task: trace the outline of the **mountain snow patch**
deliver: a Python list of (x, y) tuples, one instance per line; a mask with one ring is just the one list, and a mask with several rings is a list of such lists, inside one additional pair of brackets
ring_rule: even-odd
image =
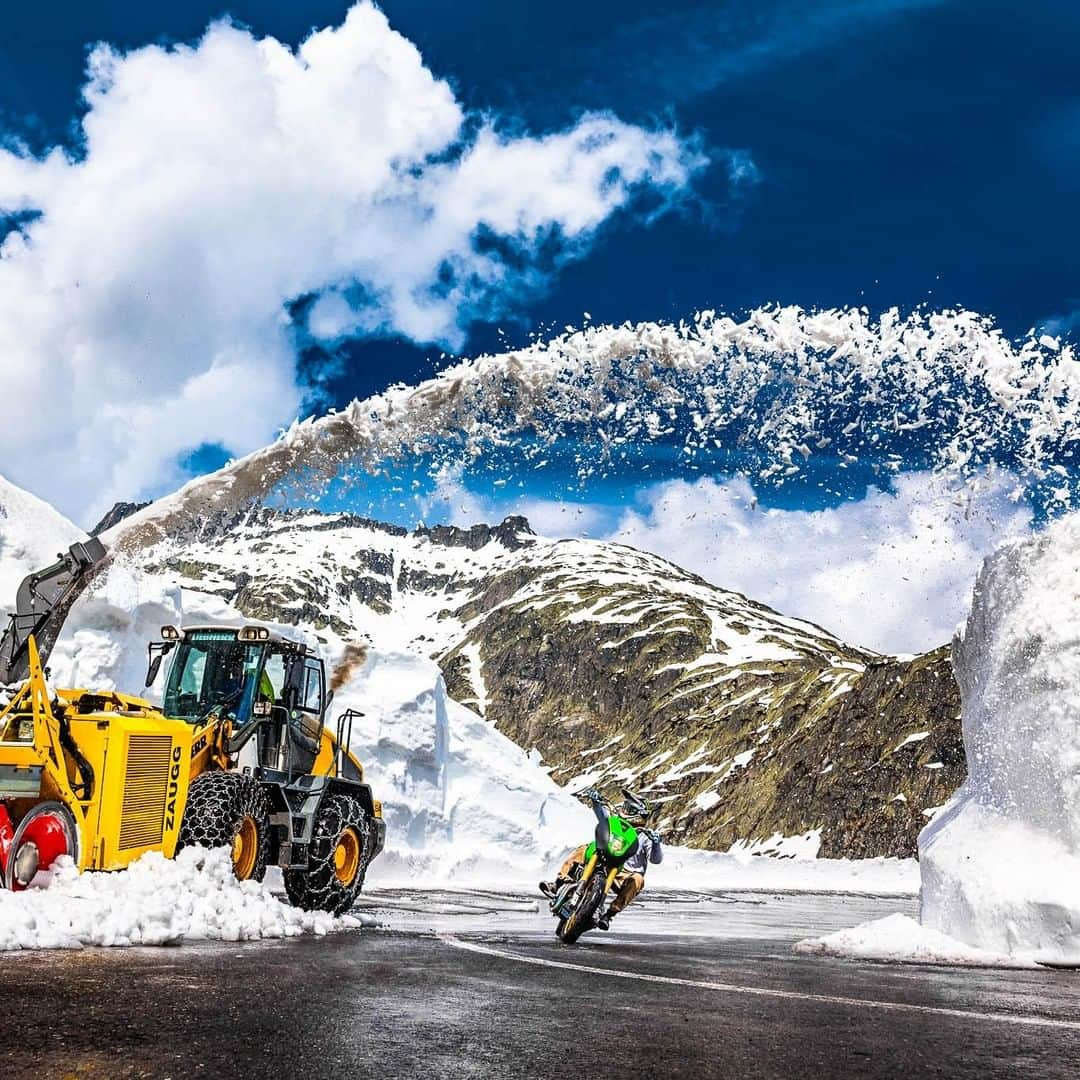
[(0, 477), (0, 612), (13, 611), (18, 587), (24, 577), (54, 562), (59, 552), (64, 551), (73, 543), (85, 539), (83, 532), (46, 502)]

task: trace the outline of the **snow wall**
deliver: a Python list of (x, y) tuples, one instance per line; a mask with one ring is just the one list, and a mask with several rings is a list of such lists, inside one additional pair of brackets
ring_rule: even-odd
[(1080, 514), (1072, 514), (1031, 539), (1008, 545), (987, 559), (976, 583), (971, 614), (953, 644), (954, 665), (963, 701), (963, 733), (970, 776), (950, 803), (920, 835), (922, 925), (993, 953), (1045, 962), (1080, 963)]
[[(438, 665), (422, 656), (373, 650), (335, 695), (333, 718), (349, 706), (365, 713), (353, 726), (351, 748), (362, 763), (387, 822), (387, 845), (368, 875), (370, 884), (462, 884), (535, 887), (538, 876), (556, 866), (568, 849), (591, 835), (594, 820), (589, 810), (553, 782), (536, 754), (529, 755), (482, 718), (448, 697)], [(170, 581), (117, 560), (109, 569), (107, 579), (75, 605), (50, 660), (54, 684), (133, 691), (144, 684), (147, 641), (155, 638), (161, 625), (203, 622), (242, 624), (244, 616), (219, 598), (176, 588)], [(344, 647), (333, 639), (318, 646), (332, 672)], [(145, 694), (157, 701), (162, 678)], [(282, 625), (280, 631), (294, 636), (304, 631)]]

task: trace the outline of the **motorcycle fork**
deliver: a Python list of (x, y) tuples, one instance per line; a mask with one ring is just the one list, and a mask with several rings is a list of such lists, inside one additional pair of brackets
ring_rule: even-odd
[(587, 862), (582, 873), (580, 881), (580, 888), (582, 888), (587, 884), (595, 870), (599, 858), (594, 854), (591, 859)]
[[(598, 858), (595, 854), (586, 864), (580, 880), (579, 889), (583, 890), (591, 878), (598, 864)], [(619, 872), (619, 867), (612, 867), (607, 874), (605, 885), (605, 894), (610, 891)], [(577, 895), (582, 895), (580, 891)]]

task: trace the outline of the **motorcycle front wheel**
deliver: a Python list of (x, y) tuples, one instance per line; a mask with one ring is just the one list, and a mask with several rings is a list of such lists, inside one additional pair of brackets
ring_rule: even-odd
[(598, 867), (587, 883), (582, 893), (570, 914), (558, 924), (556, 935), (564, 944), (572, 944), (587, 930), (594, 926), (593, 917), (602, 903), (605, 895), (605, 873)]

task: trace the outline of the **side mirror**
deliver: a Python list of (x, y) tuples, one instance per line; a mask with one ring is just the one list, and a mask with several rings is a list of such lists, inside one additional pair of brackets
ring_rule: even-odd
[(335, 691), (331, 689), (325, 697), (322, 713), (324, 723), (329, 717), (330, 710), (335, 696)]
[(151, 643), (148, 647), (148, 669), (145, 684), (146, 689), (151, 687), (156, 679), (164, 658), (175, 646), (176, 641), (164, 641), (157, 643)]

